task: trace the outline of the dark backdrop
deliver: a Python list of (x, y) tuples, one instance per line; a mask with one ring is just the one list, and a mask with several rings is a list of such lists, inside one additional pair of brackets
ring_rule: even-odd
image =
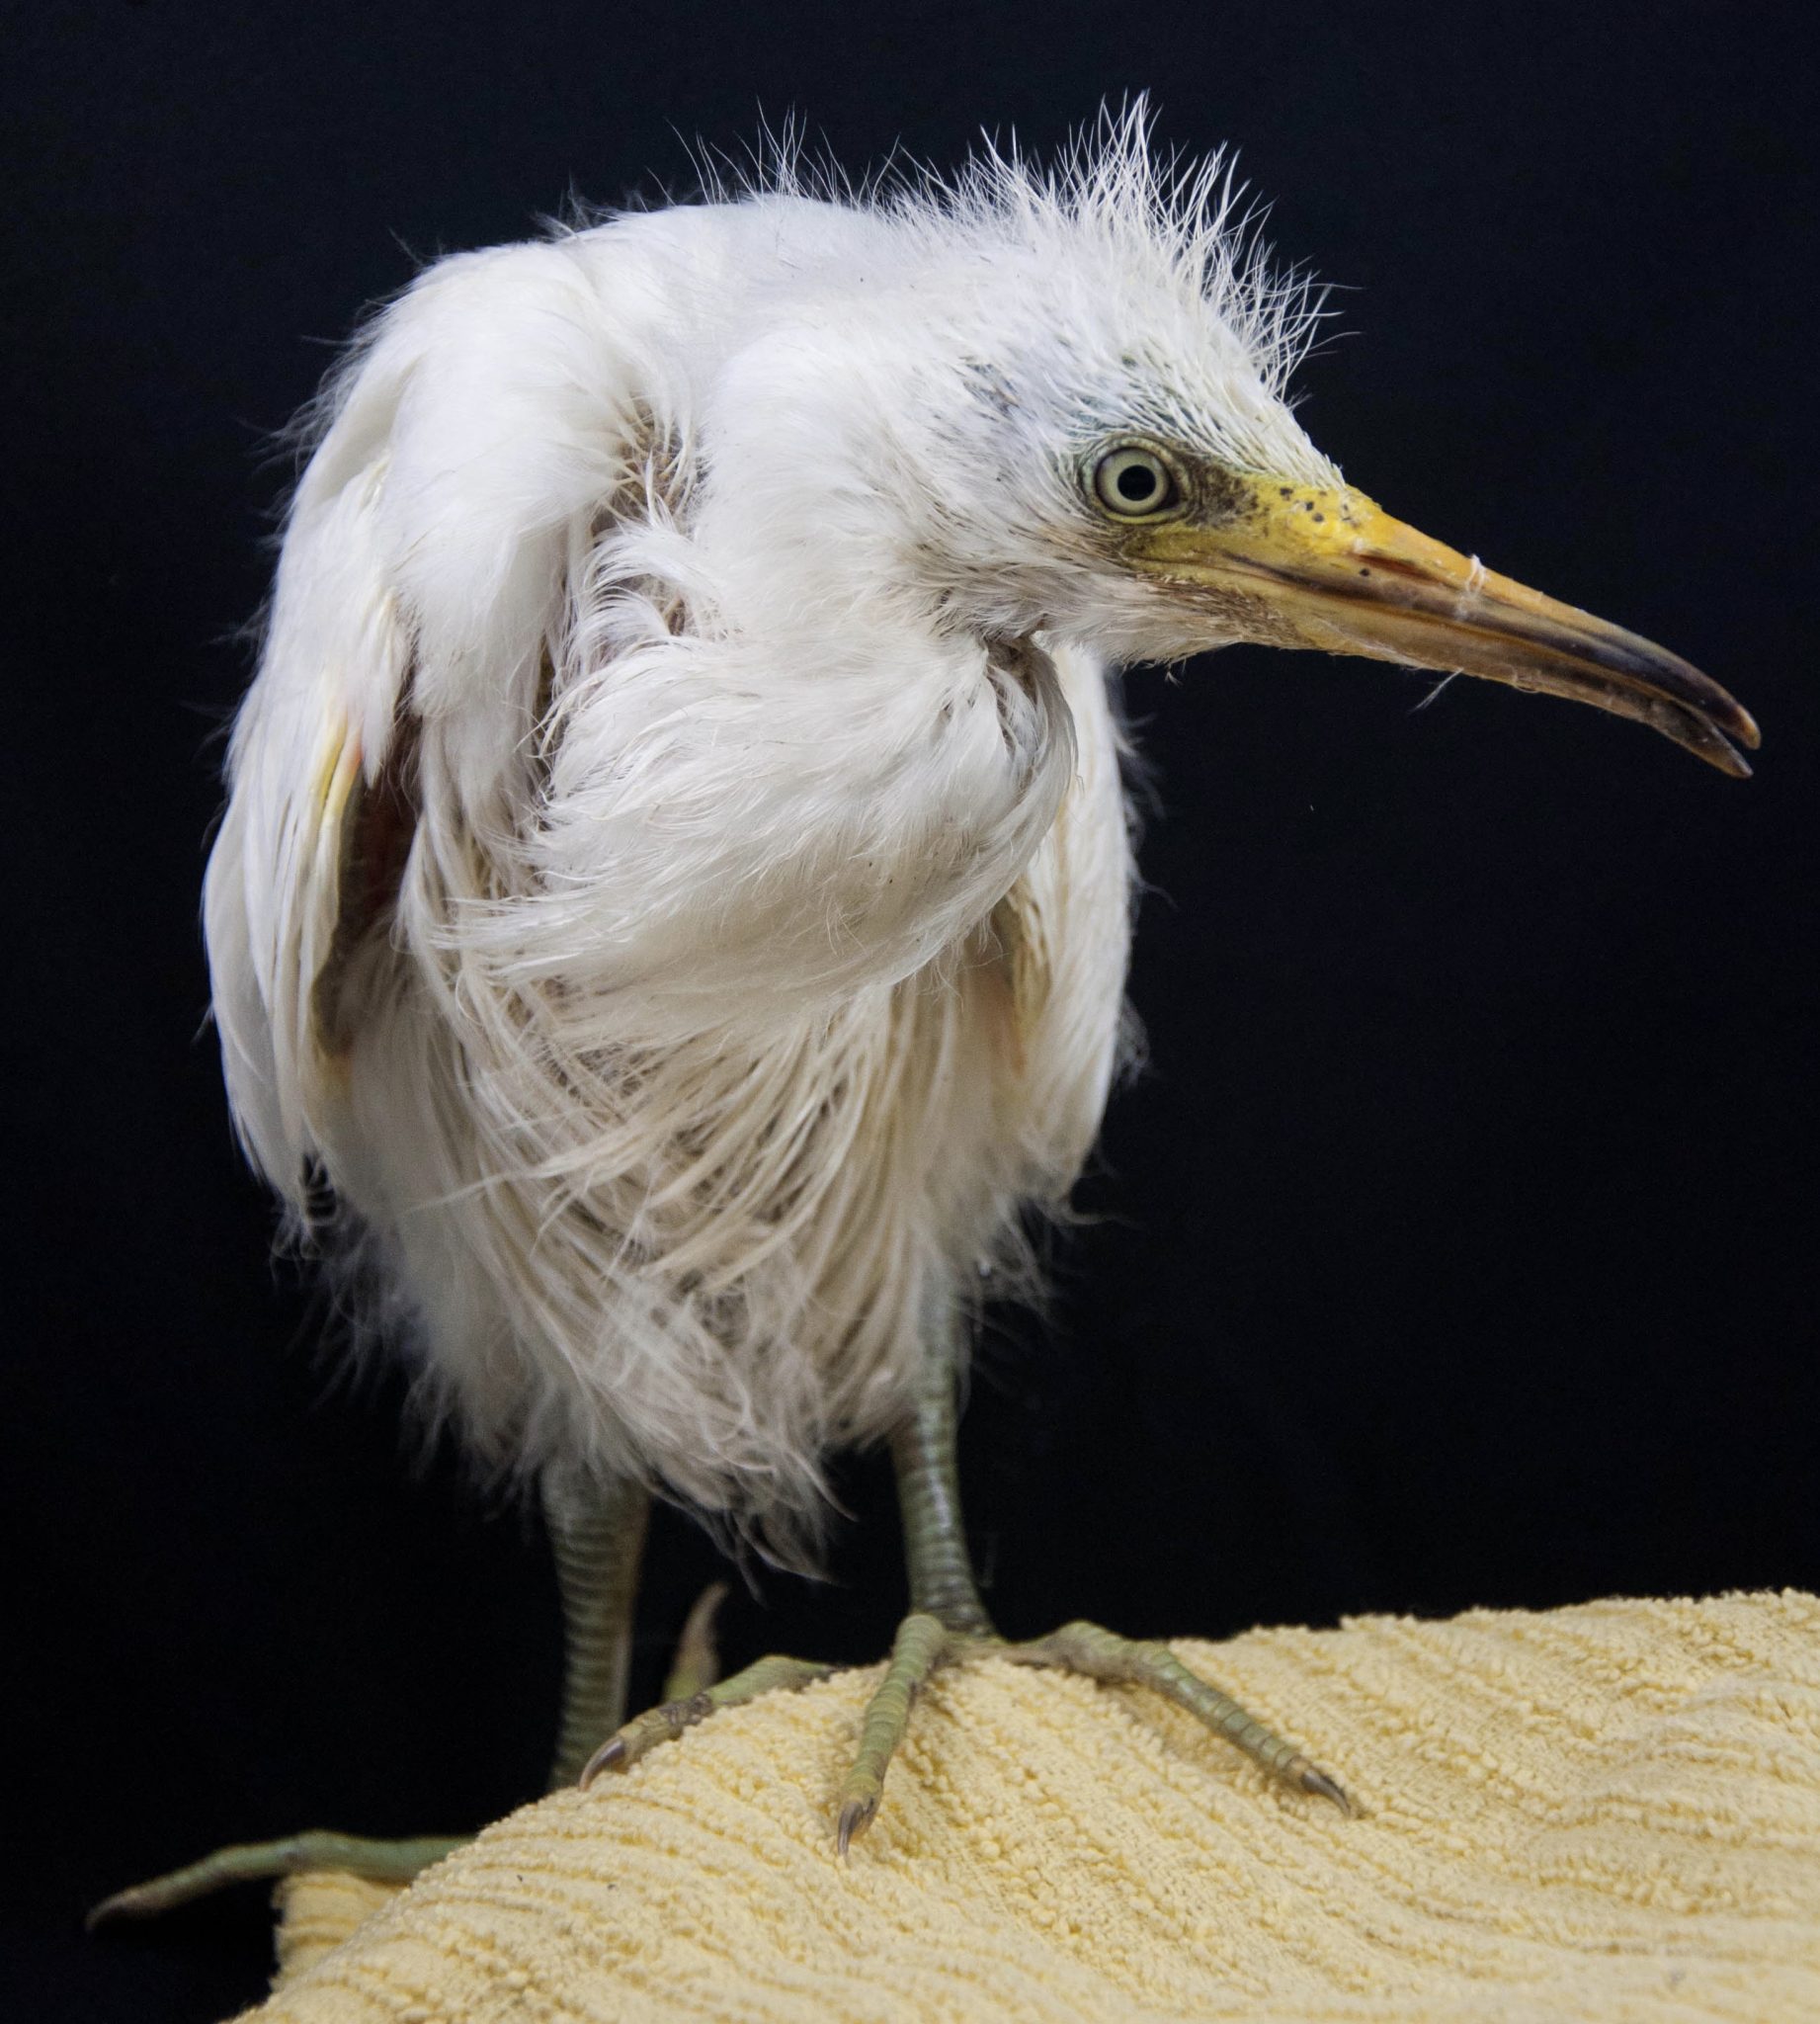
[[(10, 1232), (0, 1488), (8, 1517), (3, 1644), (29, 1695), (11, 1726), (8, 1919), (31, 1927), (12, 1958), (58, 1991), (26, 2014), (206, 2020), (258, 1990), (269, 1925), (258, 1895), (89, 1943), (75, 1923), (97, 1894), (220, 1842), (324, 1821), (380, 1833), (482, 1821), (536, 1789), (548, 1739), (559, 1644), (552, 1582), (530, 1525), (477, 1507), (445, 1463), (414, 1479), (400, 1462), (395, 1384), (335, 1382), (307, 1295), (267, 1263), (268, 1209), (229, 1146), (195, 916), (220, 723), (249, 671), (232, 630), (260, 601), (283, 471), (265, 450), (358, 311), (434, 253), (517, 236), (575, 188), (597, 202), (688, 178), (683, 135), (735, 144), (792, 107), (854, 167), (891, 147), (951, 164), (984, 123), (1047, 148), (1107, 97), (1150, 87), (1169, 142), (1237, 142), (1281, 247), (1344, 286), (1339, 336), (1303, 375), (1312, 433), (1393, 510), (1515, 574), (1670, 643), (1738, 691), (1766, 726), (1759, 778), (1732, 785), (1635, 725), (1463, 682), (1420, 712), (1425, 681), (1370, 665), (1242, 650), (1131, 688), (1161, 779), (1133, 989), (1150, 1033), (1150, 1069), (1117, 1107), (1052, 1316), (994, 1341), (967, 1419), (966, 1489), (995, 1607), (1015, 1632), (1080, 1613), (1155, 1633), (1820, 1580), (1811, 1251), (1815, 694), (1812, 671), (1812, 137), (1788, 9), (1185, 5), (735, 9), (586, 6), (38, 6), (8, 26), (7, 529)], [(855, 1464), (826, 1587), (768, 1574), (728, 1612), (729, 1656), (780, 1646), (859, 1661), (881, 1651), (902, 1600), (887, 1483), (877, 1461)], [(691, 1525), (666, 1515), (653, 1540), (636, 1693), (654, 1692), (667, 1639), (714, 1560)]]

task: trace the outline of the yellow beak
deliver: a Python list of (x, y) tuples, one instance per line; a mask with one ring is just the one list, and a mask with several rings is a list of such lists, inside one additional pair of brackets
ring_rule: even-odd
[(1750, 769), (1736, 747), (1757, 748), (1761, 735), (1752, 717), (1725, 690), (1680, 658), (1641, 637), (1489, 570), (1391, 517), (1362, 493), (1247, 478), (1234, 514), (1210, 526), (1187, 519), (1133, 531), (1130, 553), (1139, 566), (1193, 600), (1204, 601), (1247, 637), (1466, 674), (1576, 700), (1647, 723), (1729, 776), (1748, 777)]

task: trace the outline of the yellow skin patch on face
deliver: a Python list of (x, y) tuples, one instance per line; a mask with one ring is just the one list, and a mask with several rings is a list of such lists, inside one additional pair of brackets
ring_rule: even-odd
[(1152, 523), (1130, 522), (1121, 545), (1130, 566), (1154, 579), (1163, 592), (1217, 617), (1224, 636), (1310, 647), (1478, 677), (1578, 700), (1650, 724), (1720, 770), (1741, 777), (1750, 771), (1736, 748), (1759, 744), (1757, 724), (1727, 692), (1680, 658), (1639, 636), (1508, 578), (1390, 516), (1365, 493), (1349, 487), (1316, 487), (1250, 473), (1222, 473), (1217, 486), (1188, 493), (1181, 509)]

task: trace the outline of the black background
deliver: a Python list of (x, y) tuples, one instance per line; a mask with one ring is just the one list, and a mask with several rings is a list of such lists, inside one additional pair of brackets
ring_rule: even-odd
[[(689, 179), (683, 135), (733, 145), (794, 107), (850, 167), (891, 147), (951, 165), (984, 124), (1050, 147), (1107, 97), (1151, 88), (1169, 142), (1237, 142), (1282, 249), (1343, 285), (1339, 335), (1302, 376), (1311, 433), (1391, 509), (1508, 571), (1670, 643), (1737, 690), (1766, 726), (1758, 780), (1732, 785), (1638, 726), (1461, 681), (1420, 713), (1421, 677), (1247, 648), (1130, 688), (1161, 780), (1134, 981), (1152, 1064), (1116, 1110), (1051, 1319), (995, 1338), (967, 1419), (966, 1491), (995, 1610), (1018, 1633), (1078, 1613), (1155, 1633), (1820, 1580), (1813, 1306), (1814, 870), (1812, 113), (1787, 9), (1185, 5), (706, 10), (587, 6), (38, 7), (8, 25), (6, 597), (10, 1232), (0, 1485), (8, 1520), (3, 1644), (28, 1692), (12, 1725), (6, 1916), (46, 1992), (30, 2014), (207, 2020), (259, 1990), (269, 1922), (256, 1891), (140, 1934), (82, 1940), (79, 1911), (100, 1893), (218, 1843), (322, 1821), (381, 1833), (479, 1823), (537, 1790), (548, 1741), (559, 1644), (553, 1586), (533, 1527), (476, 1505), (446, 1461), (415, 1479), (401, 1464), (396, 1386), (338, 1381), (305, 1291), (267, 1264), (268, 1210), (228, 1143), (195, 916), (219, 724), (250, 670), (231, 630), (258, 605), (283, 470), (264, 452), (359, 310), (434, 253), (518, 236), (575, 187), (597, 202)], [(876, 1460), (851, 1466), (828, 1587), (768, 1574), (727, 1613), (729, 1658), (776, 1646), (861, 1661), (882, 1650), (902, 1598), (887, 1481)], [(714, 1560), (699, 1532), (666, 1514), (653, 1539), (635, 1693), (655, 1692), (667, 1640)]]

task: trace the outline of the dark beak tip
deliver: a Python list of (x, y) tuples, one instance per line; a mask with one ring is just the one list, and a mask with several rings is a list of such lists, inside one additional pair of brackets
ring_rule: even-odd
[(1729, 723), (1723, 732), (1707, 721), (1700, 725), (1698, 733), (1693, 738), (1684, 738), (1671, 731), (1669, 735), (1715, 769), (1730, 778), (1744, 780), (1752, 777), (1753, 769), (1732, 739), (1740, 734)]
[(1728, 698), (1731, 708), (1708, 718), (1707, 732), (1720, 749), (1713, 754), (1714, 763), (1734, 778), (1744, 779), (1752, 778), (1753, 770), (1738, 747), (1754, 752), (1761, 747), (1761, 729), (1750, 713)]

